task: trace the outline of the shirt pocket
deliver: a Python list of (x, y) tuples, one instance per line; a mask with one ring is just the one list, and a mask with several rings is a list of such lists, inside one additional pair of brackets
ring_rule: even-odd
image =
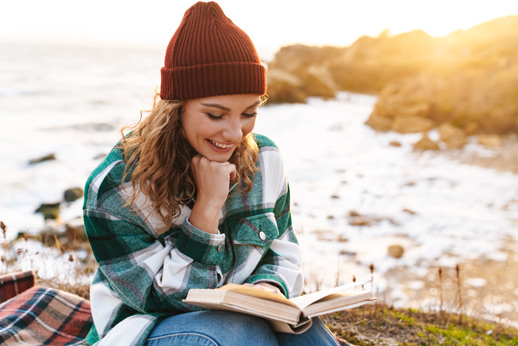
[(255, 245), (263, 247), (269, 246), (279, 235), (277, 224), (273, 213), (267, 213), (246, 217), (241, 219), (229, 226), (233, 236), (234, 244), (239, 245)]

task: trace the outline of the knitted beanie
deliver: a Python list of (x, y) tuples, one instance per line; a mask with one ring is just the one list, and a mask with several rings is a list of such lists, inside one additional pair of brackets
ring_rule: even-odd
[(184, 100), (219, 95), (242, 94), (256, 94), (263, 95), (266, 91), (266, 70), (261, 64), (256, 50), (248, 35), (227, 18), (217, 3), (200, 1), (187, 10), (179, 26), (168, 45), (165, 57), (165, 65), (161, 70), (161, 79), (160, 98), (166, 100)]

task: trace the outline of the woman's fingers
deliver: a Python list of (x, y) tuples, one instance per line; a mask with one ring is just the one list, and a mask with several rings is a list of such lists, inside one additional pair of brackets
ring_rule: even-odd
[(206, 158), (199, 155), (197, 155), (192, 158), (192, 170), (196, 185), (198, 198), (202, 198), (206, 201), (213, 202), (222, 206), (228, 195), (230, 182), (236, 180), (237, 176), (237, 171), (235, 165), (228, 162), (217, 162), (211, 161)]

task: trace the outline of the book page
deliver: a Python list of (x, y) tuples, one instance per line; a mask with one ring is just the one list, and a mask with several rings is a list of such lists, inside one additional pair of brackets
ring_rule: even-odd
[(319, 291), (293, 298), (290, 300), (294, 303), (302, 310), (313, 303), (333, 294), (345, 291), (349, 291), (353, 294), (356, 286), (358, 294), (366, 291), (357, 288), (365, 284), (360, 284), (358, 285), (344, 285), (320, 291)]
[(297, 305), (282, 295), (271, 292), (260, 288), (249, 286), (240, 285), (231, 283), (226, 285), (219, 288), (218, 289), (231, 291), (250, 296), (277, 302), (292, 306), (297, 308)]

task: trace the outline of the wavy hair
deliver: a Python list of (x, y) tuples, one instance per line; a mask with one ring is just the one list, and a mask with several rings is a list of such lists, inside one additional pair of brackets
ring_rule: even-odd
[[(152, 110), (142, 111), (140, 119), (136, 124), (126, 126), (121, 129), (122, 140), (120, 146), (126, 162), (122, 183), (123, 185), (129, 175), (133, 189), (125, 206), (134, 206), (137, 198), (142, 194), (151, 201), (152, 211), (148, 216), (154, 214), (158, 215), (168, 229), (180, 214), (180, 207), (189, 203), (193, 200), (196, 193), (196, 185), (191, 170), (191, 158), (197, 154), (183, 134), (181, 120), (182, 108), (186, 102), (180, 101), (161, 100), (158, 93), (154, 97)], [(239, 190), (243, 193), (249, 192), (252, 188), (255, 175), (259, 149), (252, 133), (248, 133), (236, 148), (229, 161), (236, 166), (238, 189), (233, 190), (232, 194)], [(124, 130), (131, 130), (128, 134), (124, 135)], [(149, 113), (144, 119), (142, 113)]]

